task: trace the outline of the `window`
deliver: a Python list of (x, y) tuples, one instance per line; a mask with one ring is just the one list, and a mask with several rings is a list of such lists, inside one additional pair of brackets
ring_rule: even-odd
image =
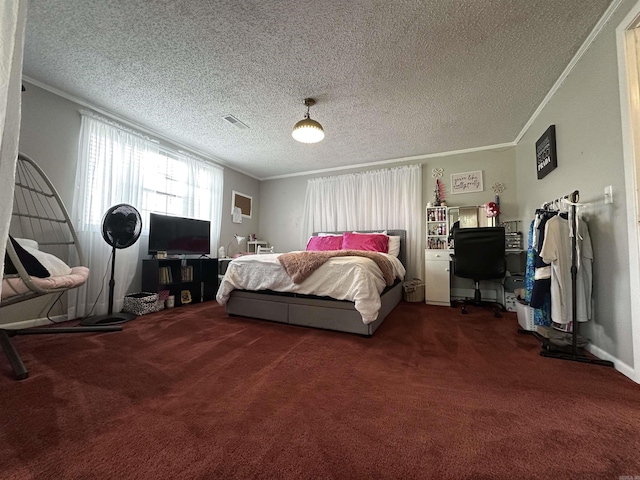
[[(219, 168), (209, 168), (206, 164), (169, 150), (163, 149), (158, 152), (151, 153), (143, 159), (143, 172), (144, 170), (142, 207), (145, 217), (151, 212), (210, 220), (213, 216), (212, 187), (215, 183), (214, 178)], [(195, 168), (197, 174), (192, 173)]]
[(84, 153), (80, 155), (77, 179), (78, 191), (83, 206), (76, 223), (80, 230), (100, 230), (103, 214), (110, 206), (120, 203), (129, 203), (139, 210), (143, 219), (143, 233), (148, 233), (148, 220), (150, 212), (210, 220), (216, 232), (212, 232), (212, 239), (217, 239), (221, 216), (223, 172), (220, 167), (177, 150), (159, 146), (157, 142), (107, 120), (83, 113), (83, 129), (82, 140)]

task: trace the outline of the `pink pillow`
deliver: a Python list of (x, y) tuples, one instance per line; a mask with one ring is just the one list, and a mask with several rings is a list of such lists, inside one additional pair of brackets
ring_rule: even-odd
[(312, 236), (309, 240), (307, 244), (306, 251), (319, 251), (338, 250), (342, 249), (343, 236)]
[(348, 250), (361, 250), (388, 253), (389, 243), (389, 236), (382, 234), (365, 234), (344, 232), (343, 237), (342, 248)]

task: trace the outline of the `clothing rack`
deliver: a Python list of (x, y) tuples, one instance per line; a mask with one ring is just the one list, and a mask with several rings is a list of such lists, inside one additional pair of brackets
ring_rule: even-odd
[(577, 286), (578, 254), (577, 250), (578, 220), (576, 213), (576, 205), (579, 199), (579, 191), (576, 190), (571, 193), (550, 202), (545, 203), (543, 207), (545, 209), (552, 205), (560, 203), (563, 200), (568, 200), (570, 204), (570, 212), (569, 219), (572, 223), (572, 228), (573, 234), (571, 238), (571, 291), (572, 313), (572, 344), (569, 351), (556, 348), (552, 348), (548, 339), (543, 339), (543, 348), (539, 355), (543, 356), (562, 359), (614, 367), (613, 361), (603, 360), (580, 353), (577, 342), (578, 338), (578, 331), (579, 323), (577, 317)]

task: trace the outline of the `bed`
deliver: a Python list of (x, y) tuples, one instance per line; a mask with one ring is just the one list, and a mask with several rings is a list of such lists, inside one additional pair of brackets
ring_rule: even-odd
[[(217, 294), (217, 301), (226, 307), (228, 316), (239, 316), (371, 336), (402, 298), (402, 282), (405, 273), (406, 257), (406, 230), (386, 230), (388, 236), (399, 237), (399, 248), (397, 256), (388, 256), (393, 266), (396, 279), (388, 286), (379, 272), (374, 272), (377, 267), (369, 258), (340, 257), (332, 258), (307, 279), (295, 286), (282, 270), (277, 254), (255, 255), (241, 257), (230, 262)], [(346, 291), (335, 291), (333, 287), (336, 282), (348, 287)], [(380, 230), (359, 230), (358, 233), (380, 233)], [(344, 232), (323, 232), (338, 235)], [(319, 277), (328, 277), (327, 281)]]

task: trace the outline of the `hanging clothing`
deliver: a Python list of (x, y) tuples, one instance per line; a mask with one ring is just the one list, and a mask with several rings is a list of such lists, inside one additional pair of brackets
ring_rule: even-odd
[[(558, 215), (548, 220), (545, 227), (544, 240), (540, 255), (544, 261), (551, 264), (551, 317), (555, 327), (564, 331), (570, 331), (573, 317), (571, 268), (572, 264), (572, 239), (570, 235), (570, 220), (565, 219)], [(577, 219), (578, 229), (576, 238), (577, 252), (576, 297), (576, 317), (578, 322), (587, 322), (591, 317), (592, 266), (593, 260), (593, 251), (587, 225), (582, 219)]]
[(525, 287), (525, 295), (524, 299), (528, 304), (530, 303), (534, 280), (534, 273), (535, 269), (534, 262), (534, 250), (533, 245), (534, 237), (535, 219), (531, 221), (528, 235), (527, 254), (524, 283)]
[(545, 303), (548, 302), (551, 292), (551, 268), (549, 262), (546, 262), (541, 258), (540, 253), (543, 244), (546, 225), (549, 219), (557, 215), (556, 211), (545, 211), (537, 214), (536, 227), (537, 233), (534, 233), (535, 237), (534, 242), (534, 264), (535, 268), (534, 281), (532, 296), (530, 303), (533, 308), (542, 308)]
[[(538, 253), (542, 245), (544, 236), (544, 229), (541, 233), (538, 228), (542, 217), (549, 212), (537, 212), (535, 217), (530, 224), (525, 277), (525, 300), (533, 309), (533, 320), (535, 325), (540, 326), (548, 327), (552, 325), (551, 314), (550, 268), (547, 264), (549, 271), (549, 275), (547, 279), (541, 278), (536, 279), (536, 266), (545, 267), (545, 265)], [(542, 277), (539, 273), (537, 277)]]

